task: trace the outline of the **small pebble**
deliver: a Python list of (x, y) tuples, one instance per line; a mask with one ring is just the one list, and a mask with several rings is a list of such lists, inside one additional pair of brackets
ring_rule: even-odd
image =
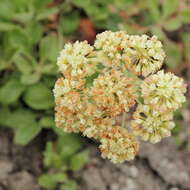
[(119, 185), (117, 184), (112, 184), (111, 186), (111, 190), (119, 190)]
[(132, 165), (131, 167), (130, 165), (129, 171), (129, 175), (134, 178), (136, 178), (138, 175), (138, 171), (137, 167)]
[(179, 188), (177, 187), (172, 187), (168, 190), (179, 190)]
[(134, 180), (130, 178), (127, 179), (127, 183), (126, 187), (121, 189), (122, 190), (137, 190), (137, 186)]

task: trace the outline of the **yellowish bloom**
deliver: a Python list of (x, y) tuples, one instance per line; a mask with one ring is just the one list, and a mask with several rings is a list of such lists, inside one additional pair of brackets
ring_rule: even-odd
[(83, 77), (88, 74), (90, 74), (94, 72), (93, 68), (92, 68), (90, 63), (92, 60), (90, 59), (92, 54), (93, 54), (93, 47), (88, 44), (87, 41), (85, 41), (81, 42), (77, 41), (73, 44), (69, 43), (65, 45), (64, 49), (60, 52), (60, 55), (57, 60), (57, 64), (60, 72), (67, 76), (74, 77), (79, 77), (77, 76)]
[(185, 101), (185, 97), (184, 94), (186, 91), (186, 86), (184, 83), (183, 79), (178, 77), (171, 73), (166, 73), (165, 74), (163, 70), (161, 71), (160, 71), (156, 74), (150, 76), (143, 81), (141, 87), (142, 96), (145, 104), (149, 104), (153, 106), (152, 107), (158, 111), (163, 112), (169, 110), (175, 110), (179, 108)]
[(172, 121), (173, 117), (172, 113), (171, 112), (167, 113), (164, 113), (152, 110), (152, 108), (148, 105), (138, 105), (137, 109), (136, 110), (133, 115), (133, 119), (131, 123), (132, 128), (134, 135), (139, 136), (141, 136), (143, 140), (148, 141), (149, 141), (152, 143), (156, 143), (160, 141), (163, 137), (167, 137), (171, 135), (171, 128), (172, 130), (174, 126), (174, 122)]
[(108, 130), (108, 128), (113, 128), (111, 127), (115, 124), (115, 120), (112, 118), (107, 117), (105, 118), (98, 118), (96, 117), (92, 119), (89, 121), (88, 119), (88, 126), (83, 133), (83, 135), (88, 136), (86, 137), (93, 138), (99, 140), (100, 140), (104, 133), (104, 132)]
[(123, 53), (123, 58), (126, 63), (125, 66), (126, 64), (127, 69), (128, 69), (138, 75), (141, 75), (145, 77), (152, 73), (153, 73), (160, 69), (163, 63), (165, 56), (165, 54), (162, 47), (162, 42), (158, 41), (156, 36), (150, 37), (146, 35), (139, 36), (137, 35), (128, 35), (126, 36), (127, 40), (127, 45)]
[[(62, 128), (66, 132), (80, 132), (85, 136), (96, 139), (101, 143), (100, 148), (103, 157), (109, 159), (115, 163), (120, 163), (134, 158), (138, 151), (139, 144), (134, 137), (139, 135), (143, 139), (154, 143), (158, 142), (164, 137), (170, 136), (171, 130), (174, 126), (173, 117), (173, 112), (180, 107), (185, 100), (184, 94), (186, 89), (183, 79), (179, 78), (173, 74), (160, 71), (156, 74), (152, 74), (161, 68), (165, 55), (161, 43), (155, 36), (151, 37), (144, 35), (140, 36), (136, 35), (129, 35), (122, 31), (116, 32), (106, 31), (97, 35), (94, 46), (89, 45), (86, 41), (82, 42), (77, 41), (73, 44), (69, 43), (65, 45), (58, 58), (57, 64), (62, 75), (56, 82), (53, 90), (55, 98), (55, 118), (56, 126)], [(126, 112), (133, 113), (133, 119), (131, 123), (132, 130), (129, 131), (125, 125), (126, 116)], [(147, 77), (143, 80), (140, 76)], [(144, 98), (141, 102), (139, 97)], [(135, 107), (137, 107), (135, 112), (133, 112)], [(120, 121), (122, 116), (122, 122)]]
[(135, 100), (137, 96), (136, 88), (134, 84), (135, 82), (133, 78), (126, 77), (122, 72), (114, 69), (111, 70), (106, 72), (102, 74), (97, 78), (95, 79), (92, 88), (91, 86), (90, 94), (92, 98), (100, 109), (105, 110), (106, 115), (111, 116), (116, 116), (120, 114), (125, 111), (126, 112), (128, 112), (130, 107), (131, 107), (136, 103)]
[(125, 47), (126, 47), (126, 43), (127, 37), (126, 39), (126, 34), (124, 31), (114, 32), (110, 31), (106, 31), (102, 33), (101, 33), (96, 36), (96, 39), (94, 45), (97, 50), (98, 50), (97, 53), (99, 60), (106, 66), (120, 66), (120, 62), (122, 59), (122, 53)]
[(129, 133), (126, 129), (119, 126), (114, 126), (111, 128), (109, 128), (103, 133), (101, 138), (100, 141), (101, 142), (100, 149), (102, 153), (102, 157), (110, 159), (112, 162), (117, 163), (121, 163), (125, 161), (126, 160), (130, 160), (134, 159), (134, 158), (137, 153), (139, 148), (139, 144), (138, 143), (135, 139), (133, 135)]

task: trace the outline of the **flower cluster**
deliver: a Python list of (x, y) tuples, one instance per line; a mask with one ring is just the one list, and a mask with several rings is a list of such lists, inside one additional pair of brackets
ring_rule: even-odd
[(111, 128), (109, 128), (105, 131), (104, 132), (101, 137), (101, 142), (100, 149), (102, 153), (102, 157), (106, 157), (110, 159), (115, 163), (119, 162), (123, 162), (123, 160), (129, 160), (134, 159), (134, 158), (137, 153), (138, 148), (139, 144), (137, 142), (134, 138), (134, 136), (129, 133), (126, 129), (119, 126), (115, 126)]
[(65, 47), (61, 52), (59, 58), (58, 56), (57, 64), (59, 68), (59, 70), (64, 76), (68, 78), (72, 78), (74, 77), (75, 79), (82, 78), (88, 74), (92, 73), (94, 71), (93, 66), (95, 65), (91, 64), (90, 63), (94, 60), (92, 59), (93, 55), (93, 47), (88, 44), (87, 41), (81, 42), (78, 41), (73, 44), (69, 43), (65, 45)]
[(134, 106), (135, 102), (136, 94), (136, 90), (133, 85), (134, 81), (134, 79), (126, 76), (120, 71), (113, 69), (104, 73), (94, 80), (93, 85), (90, 92), (90, 96), (91, 96), (95, 103), (101, 110), (105, 110), (107, 116), (112, 116), (110, 117), (116, 116), (120, 114), (125, 111), (128, 112), (130, 107)]
[(140, 136), (145, 140), (149, 140), (150, 142), (155, 143), (159, 142), (163, 137), (171, 136), (171, 129), (175, 126), (172, 120), (173, 116), (173, 112), (177, 110), (185, 101), (184, 93), (186, 92), (186, 86), (182, 78), (180, 78), (171, 73), (166, 73), (162, 70), (155, 74), (148, 77), (142, 82), (140, 87), (141, 89), (141, 95), (144, 101), (144, 105), (138, 105), (136, 110), (133, 115), (134, 120), (132, 122), (133, 131), (135, 135)]
[[(170, 73), (164, 73), (164, 71), (158, 71), (162, 66), (165, 56), (161, 43), (155, 36), (151, 37), (144, 35), (140, 36), (134, 35), (129, 35), (122, 31), (116, 32), (107, 31), (97, 35), (94, 46), (89, 45), (86, 41), (66, 44), (59, 57), (57, 63), (59, 70), (62, 75), (57, 81), (55, 85), (54, 92), (56, 106), (55, 110), (56, 112), (55, 119), (57, 127), (63, 128), (64, 132), (80, 132), (87, 137), (95, 139), (100, 142), (100, 150), (104, 159), (105, 157), (116, 163), (133, 159), (137, 153), (139, 148), (139, 143), (136, 136), (140, 136), (144, 140), (154, 143), (158, 142), (164, 137), (170, 136), (171, 130), (174, 126), (173, 117), (173, 112), (180, 107), (185, 101), (185, 95), (186, 87), (182, 79)], [(130, 123), (130, 130), (127, 126), (126, 115), (133, 118)]]
[(156, 36), (150, 37), (146, 35), (139, 36), (137, 35), (127, 35), (128, 40), (127, 47), (126, 49), (125, 47), (124, 57), (127, 62), (126, 67), (131, 71), (137, 74), (137, 75), (141, 75), (145, 77), (152, 73), (156, 72), (159, 68), (160, 69), (163, 63), (165, 56), (165, 54), (162, 48), (162, 42), (158, 41)]
[(106, 32), (101, 33), (96, 36), (96, 39), (94, 45), (97, 51), (97, 56), (101, 63), (102, 63), (106, 66), (115, 66), (113, 67), (119, 66), (122, 59), (122, 53), (123, 51), (126, 47), (126, 43), (127, 37), (126, 39), (126, 34), (124, 31), (114, 32), (108, 31), (104, 31)]
[(150, 104), (154, 109), (159, 111), (160, 112), (164, 112), (168, 110), (175, 110), (179, 108), (185, 101), (185, 97), (184, 94), (186, 91), (186, 87), (183, 81), (183, 79), (178, 77), (171, 73), (166, 73), (162, 70), (155, 74), (150, 76), (144, 80), (141, 86), (142, 98), (143, 96), (145, 104)]
[(149, 105), (138, 105), (136, 110), (133, 115), (134, 120), (131, 123), (132, 128), (133, 126), (133, 133), (137, 136), (141, 136), (143, 140), (147, 141), (148, 140), (152, 143), (156, 143), (160, 141), (162, 137), (167, 137), (171, 135), (171, 128), (172, 130), (174, 126), (174, 122), (172, 121), (173, 117), (172, 112), (164, 113), (156, 111)]

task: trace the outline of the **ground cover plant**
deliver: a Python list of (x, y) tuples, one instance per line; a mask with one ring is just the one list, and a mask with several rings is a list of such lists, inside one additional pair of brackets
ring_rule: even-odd
[[(56, 129), (54, 119), (54, 99), (52, 90), (57, 79), (59, 76), (56, 61), (60, 51), (67, 42), (73, 43), (78, 40), (87, 40), (90, 44), (94, 43), (96, 34), (100, 33), (106, 30), (117, 31), (121, 30), (126, 32), (130, 35), (139, 35), (146, 34), (150, 36), (156, 35), (163, 45), (163, 48), (166, 54), (165, 63), (162, 67), (165, 71), (174, 73), (178, 76), (184, 78), (185, 83), (189, 84), (190, 78), (190, 71), (189, 67), (190, 57), (190, 2), (187, 0), (175, 1), (165, 0), (148, 0), (144, 1), (138, 0), (94, 0), (26, 0), (12, 0), (14, 1), (0, 0), (0, 45), (1, 49), (0, 54), (0, 122), (1, 130), (5, 130), (6, 126), (14, 132), (14, 143), (24, 146), (31, 143), (38, 136), (45, 133), (52, 134), (55, 138), (49, 143), (45, 138), (41, 152), (47, 152), (46, 145), (52, 143), (56, 148), (63, 132)], [(184, 147), (190, 149), (190, 137), (189, 128), (190, 124), (188, 119), (189, 111), (189, 92), (188, 88), (186, 94), (187, 100), (183, 107), (174, 113), (175, 128), (171, 131), (175, 135), (176, 144), (179, 148)], [(46, 167), (44, 163), (43, 170), (44, 174), (51, 173), (59, 173), (63, 169), (57, 170), (51, 164)], [(66, 183), (55, 179), (53, 183), (56, 186)], [(73, 149), (73, 156), (83, 150), (83, 146), (75, 152)], [(68, 173), (73, 169), (69, 166), (65, 173)], [(57, 155), (57, 147), (53, 154)], [(77, 140), (78, 143), (78, 137), (74, 136)]]

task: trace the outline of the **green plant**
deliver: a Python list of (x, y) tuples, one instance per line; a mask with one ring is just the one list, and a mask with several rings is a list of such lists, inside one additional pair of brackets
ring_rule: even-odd
[[(15, 131), (15, 135), (14, 139), (15, 143), (24, 145), (31, 141), (35, 136), (39, 134), (42, 128), (46, 127), (50, 127), (53, 129), (54, 124), (53, 117), (53, 98), (51, 89), (52, 89), (54, 79), (56, 75), (56, 67), (54, 63), (56, 59), (57, 53), (63, 44), (63, 39), (55, 32), (51, 32), (46, 26), (49, 21), (48, 16), (56, 14), (61, 10), (58, 6), (46, 7), (53, 1), (49, 0), (40, 1), (32, 0), (27, 1), (19, 0), (10, 1), (2, 0), (0, 3), (0, 16), (1, 20), (0, 27), (0, 46), (2, 50), (0, 54), (1, 57), (0, 62), (1, 79), (0, 84), (0, 103), (1, 107), (0, 118), (0, 125), (10, 127)], [(49, 44), (51, 44), (52, 49), (48, 48)]]
[(43, 187), (49, 189), (55, 189), (59, 184), (60, 190), (75, 190), (77, 185), (75, 181), (69, 178), (67, 174), (68, 171), (77, 171), (81, 169), (87, 162), (88, 164), (88, 153), (86, 150), (81, 152), (80, 150), (82, 146), (79, 136), (74, 135), (70, 134), (62, 133), (59, 137), (56, 142), (47, 142), (46, 147), (44, 153), (44, 158), (43, 163), (46, 170), (46, 172), (42, 174), (39, 178), (39, 184)]
[[(187, 61), (189, 61), (190, 54), (189, 49), (190, 35), (184, 30), (180, 28), (190, 23), (189, 16), (190, 8), (189, 3), (182, 4), (182, 1), (175, 1), (171, 4), (169, 0), (164, 1), (154, 0), (155, 1), (125, 0), (120, 1), (114, 0), (107, 1), (105, 0), (98, 0), (94, 1), (88, 0), (70, 0), (57, 2), (52, 0), (28, 0), (30, 1), (18, 0), (11, 1), (1, 0), (0, 5), (0, 45), (1, 49), (0, 56), (0, 72), (1, 76), (0, 87), (0, 97), (1, 113), (5, 116), (8, 109), (11, 113), (22, 110), (23, 112), (30, 110), (27, 115), (31, 114), (37, 124), (36, 134), (32, 135), (29, 131), (28, 140), (24, 143), (22, 140), (21, 144), (25, 144), (38, 134), (43, 126), (43, 122), (38, 122), (44, 117), (52, 121), (53, 109), (53, 105), (52, 90), (55, 79), (57, 68), (55, 64), (56, 58), (65, 41), (79, 38), (81, 34), (75, 31), (80, 27), (81, 15), (85, 14), (88, 19), (91, 20), (95, 28), (115, 30), (122, 29), (126, 30), (130, 33), (136, 33), (141, 34), (146, 32), (150, 32), (157, 35), (163, 41), (166, 48), (167, 58), (166, 63), (169, 68), (175, 71), (180, 64), (183, 65), (178, 72), (185, 67)], [(18, 128), (7, 124), (4, 119), (0, 121), (1, 126), (13, 127), (16, 133)], [(177, 40), (170, 37), (171, 32), (176, 33)]]
[[(190, 50), (189, 46), (190, 42), (189, 26), (190, 22), (190, 1), (180, 1), (174, 0), (172, 4), (170, 0), (144, 0), (66, 0), (62, 1), (52, 0), (0, 0), (0, 104), (0, 127), (10, 127), (15, 133), (14, 142), (20, 144), (25, 145), (38, 135), (44, 128), (50, 129), (51, 133), (57, 133), (54, 122), (53, 99), (53, 95), (52, 91), (57, 74), (56, 58), (60, 49), (62, 49), (65, 42), (86, 38), (88, 33), (92, 33), (90, 39), (93, 43), (95, 31), (109, 30), (116, 31), (121, 29), (126, 31), (130, 34), (140, 34), (144, 33), (156, 35), (163, 41), (167, 55), (166, 68), (185, 77), (188, 84), (190, 80), (190, 71), (189, 67), (190, 55)], [(87, 78), (87, 85), (89, 85), (97, 75), (97, 74)], [(84, 25), (81, 21), (85, 18), (91, 25)], [(177, 123), (181, 123), (183, 118), (179, 118)], [(180, 134), (181, 127), (178, 131)], [(99, 65), (100, 70), (102, 65)]]

